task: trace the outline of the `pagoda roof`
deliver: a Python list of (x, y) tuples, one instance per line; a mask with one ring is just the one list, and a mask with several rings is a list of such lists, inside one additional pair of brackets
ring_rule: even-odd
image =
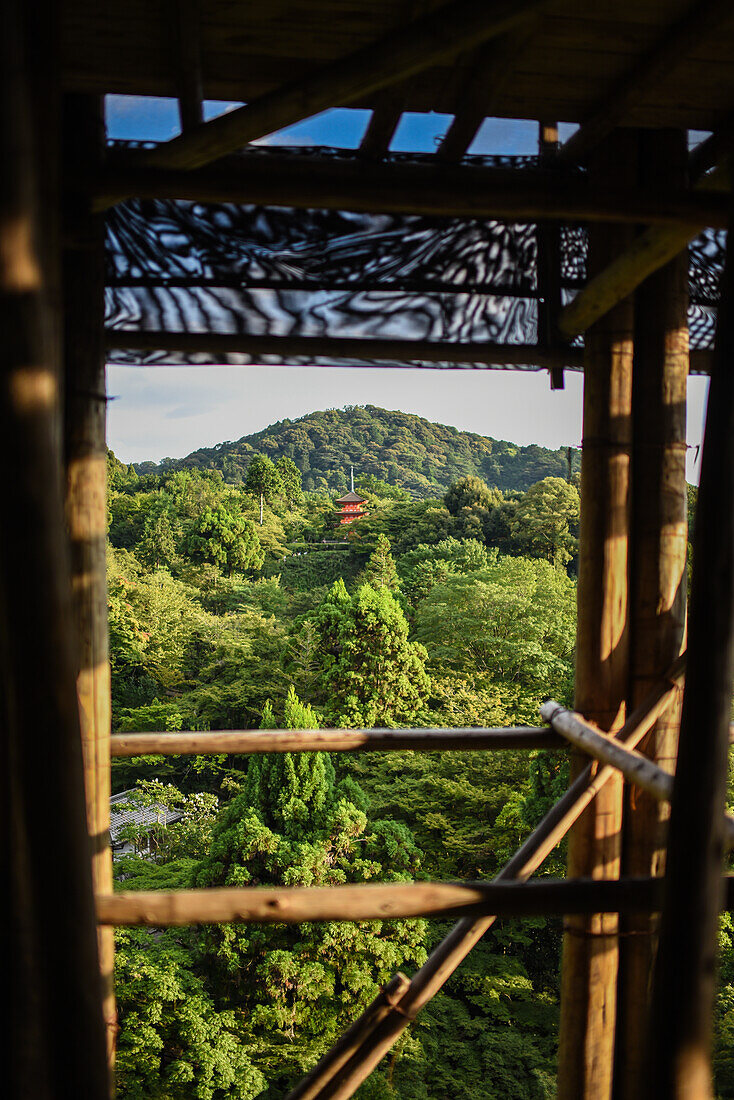
[(350, 491), (335, 500), (337, 504), (346, 503), (365, 503), (367, 499), (362, 497), (353, 491)]

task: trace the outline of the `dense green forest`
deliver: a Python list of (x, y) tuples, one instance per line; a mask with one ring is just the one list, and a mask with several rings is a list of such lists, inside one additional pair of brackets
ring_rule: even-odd
[[(541, 698), (573, 699), (578, 480), (552, 476), (502, 491), (473, 474), (464, 474), (431, 499), (415, 500), (406, 489), (367, 473), (358, 482), (370, 515), (347, 529), (336, 527), (332, 498), (302, 491), (301, 473), (291, 456), (259, 453), (229, 482), (220, 469), (166, 469), (142, 474), (109, 456), (109, 599), (115, 730), (427, 725), (501, 725), (536, 722)], [(176, 823), (127, 834), (140, 851), (115, 861), (117, 886), (128, 889), (257, 884), (318, 885), (347, 882), (489, 878), (495, 874), (565, 787), (565, 753), (397, 753), (233, 757), (145, 757), (114, 761), (113, 790), (134, 790), (132, 802), (164, 804), (181, 815)], [(404, 920), (288, 926), (233, 926), (117, 932), (118, 1089), (124, 1100), (280, 1100), (396, 971), (416, 969), (450, 926), (442, 921)], [(560, 921), (499, 921), (357, 1094), (363, 1100), (522, 1100), (554, 1097)], [(734, 1096), (729, 1038), (734, 1028), (734, 928), (723, 923), (724, 973), (717, 1027), (717, 1063), (722, 1097)], [(543, 870), (563, 874), (563, 850), (552, 855)]]
[(406, 489), (416, 498), (436, 497), (463, 476), (479, 476), (491, 487), (504, 491), (524, 489), (548, 476), (567, 477), (569, 460), (574, 474), (578, 469), (579, 455), (564, 448), (554, 451), (536, 445), (522, 446), (455, 429), (411, 414), (365, 405), (315, 412), (293, 421), (286, 419), (236, 441), (198, 450), (181, 460), (165, 459), (158, 465), (147, 463), (136, 464), (139, 474), (181, 470), (219, 470), (228, 483), (241, 484), (253, 454), (263, 453), (275, 461), (284, 456), (292, 460), (302, 474), (304, 491), (342, 492), (350, 464), (363, 474)]

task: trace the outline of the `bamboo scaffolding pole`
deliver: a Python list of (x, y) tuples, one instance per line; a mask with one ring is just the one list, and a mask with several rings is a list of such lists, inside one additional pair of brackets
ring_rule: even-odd
[(191, 169), (221, 157), (257, 140), (338, 104), (344, 106), (475, 47), (516, 27), (540, 12), (549, 0), (487, 0), (479, 5), (473, 0), (455, 0), (404, 26), (398, 28), (383, 38), (321, 67), (303, 79), (287, 84), (166, 143), (146, 156), (151, 164)]
[(0, 453), (2, 467), (10, 472), (4, 490), (4, 505), (11, 520), (4, 528), (0, 544), (0, 798), (3, 826), (3, 990), (9, 1010), (4, 1038), (3, 1087), (14, 1100), (58, 1100), (61, 1096), (108, 1100), (109, 1081), (104, 1032), (76, 680), (77, 671), (68, 541), (63, 509), (61, 385), (60, 208), (58, 37), (54, 5), (5, 0), (0, 6)]
[(396, 1006), (410, 987), (410, 979), (399, 971), (381, 991), (364, 1012), (347, 1030), (313, 1069), (297, 1085), (289, 1094), (289, 1100), (314, 1100), (326, 1075), (333, 1076), (340, 1071), (371, 1034)]
[[(101, 217), (80, 216), (67, 225), (67, 240), (72, 239), (63, 252), (65, 409), (66, 515), (71, 544), (72, 596), (78, 641), (78, 666), (77, 685), (84, 764), (88, 829), (93, 842), (92, 875), (96, 894), (113, 891), (112, 855), (109, 840), (110, 812), (110, 731), (111, 719), (106, 560), (107, 499), (106, 494), (106, 393), (103, 339), (104, 290), (104, 227)], [(63, 104), (64, 143), (68, 160), (95, 166), (104, 148), (103, 106), (97, 97), (68, 95)], [(111, 929), (99, 928), (98, 936), (109, 1063), (114, 1067), (117, 1020), (114, 987), (114, 935)]]
[(564, 740), (544, 726), (496, 728), (461, 727), (448, 729), (409, 728), (399, 729), (367, 729), (275, 730), (155, 733), (125, 733), (112, 735), (111, 753), (115, 758), (150, 754), (185, 755), (216, 753), (251, 753), (389, 751), (409, 750), (424, 751), (452, 750), (463, 751), (542, 749), (560, 749), (564, 747)]
[[(347, 1062), (334, 1069), (328, 1052), (310, 1075), (311, 1084), (307, 1100), (347, 1100), (380, 1061), (419, 1012), (439, 990), (493, 923), (494, 915), (478, 919), (464, 918), (457, 923), (411, 980), (410, 986), (394, 1010), (366, 1034)], [(617, 771), (611, 766), (588, 765), (540, 823), (493, 882), (527, 881)], [(675, 696), (684, 677), (685, 655), (676, 661), (643, 703), (632, 713), (619, 733), (620, 742), (630, 749), (635, 747)], [(305, 1100), (297, 1085), (285, 1100)]]
[[(591, 328), (585, 338), (584, 393), (577, 631), (576, 642), (576, 709), (608, 731), (616, 731), (624, 722), (628, 684), (628, 645), (631, 422), (633, 331), (632, 302), (623, 302)], [(558, 1070), (558, 1100), (609, 1100), (612, 1084), (618, 952), (618, 915), (600, 912), (590, 917), (568, 917), (563, 942)], [(620, 873), (623, 778), (618, 772), (569, 836), (567, 876), (616, 878)], [(598, 152), (589, 168), (590, 180), (609, 178), (626, 185), (636, 180), (637, 133), (633, 131), (615, 134)], [(611, 262), (632, 240), (632, 230), (593, 225), (589, 232), (589, 267), (591, 276)], [(571, 778), (584, 767), (584, 759), (577, 752), (571, 756)]]
[(560, 220), (654, 225), (667, 228), (692, 224), (725, 229), (727, 222), (727, 201), (717, 190), (722, 181), (707, 176), (696, 189), (615, 185), (602, 181), (593, 189), (583, 175), (555, 170), (494, 168), (472, 163), (452, 164), (435, 155), (435, 163), (373, 162), (355, 157), (340, 159), (282, 153), (245, 152), (210, 167), (193, 171), (149, 168), (139, 152), (111, 152), (107, 166), (94, 175), (77, 177), (78, 189), (92, 192), (93, 209), (102, 211), (123, 197), (249, 204), (343, 210), (358, 212), (501, 218), (526, 221)]
[[(557, 732), (588, 755), (619, 770), (624, 777), (659, 801), (672, 801), (674, 787), (674, 776), (657, 765), (637, 750), (625, 748), (613, 738), (596, 729), (579, 715), (550, 700), (541, 706), (541, 713)], [(726, 815), (724, 827), (728, 849), (734, 848), (734, 817)]]
[[(689, 363), (688, 302), (688, 257), (684, 251), (637, 289), (634, 302), (635, 320), (632, 408), (633, 430), (630, 590), (630, 653), (629, 700), (634, 706), (655, 682), (657, 670), (672, 661), (685, 644), (687, 559), (686, 404)], [(614, 1091), (615, 1100), (641, 1100), (639, 1088), (644, 1075), (653, 967), (657, 948), (658, 915), (638, 913), (624, 916), (621, 925)], [(658, 801), (634, 786), (625, 789), (621, 875), (626, 876), (664, 875), (669, 803)], [(689, 165), (686, 132), (665, 130), (646, 133), (640, 143), (640, 182), (645, 186), (675, 186), (686, 182)], [(681, 698), (675, 700), (640, 745), (640, 750), (668, 773), (675, 771)]]
[(668, 839), (665, 905), (661, 919), (660, 942), (654, 978), (646, 1097), (666, 1096), (676, 1100), (709, 1100), (713, 1092), (711, 1054), (717, 944), (717, 916), (725, 836), (721, 825), (726, 796), (728, 747), (727, 743), (734, 673), (734, 370), (734, 255), (732, 251), (733, 211), (718, 311), (714, 366), (709, 393), (694, 541), (694, 564), (689, 614), (690, 665), (683, 702), (676, 772)]
[[(663, 879), (648, 877), (637, 879), (601, 880), (550, 880), (496, 882), (355, 884), (310, 888), (223, 888), (174, 891), (139, 891), (96, 895), (97, 918), (100, 925), (170, 927), (204, 923), (300, 924), (305, 922), (394, 920), (417, 917), (482, 916), (489, 914), (496, 918), (609, 911), (628, 912), (660, 910), (663, 896)], [(734, 896), (734, 878), (725, 886)]]

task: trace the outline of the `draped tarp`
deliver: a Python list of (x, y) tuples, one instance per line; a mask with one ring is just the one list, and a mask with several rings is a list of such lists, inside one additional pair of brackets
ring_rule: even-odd
[[(484, 219), (371, 214), (163, 200), (133, 200), (113, 208), (107, 215), (106, 256), (106, 322), (109, 329), (228, 334), (381, 338), (537, 345), (537, 226)], [(711, 347), (725, 234), (713, 231), (701, 236), (690, 248), (692, 347)], [(564, 301), (583, 285), (586, 277), (587, 235), (582, 226), (561, 226), (561, 284)], [(249, 355), (112, 350), (109, 360), (120, 363), (175, 363), (250, 362)], [(260, 354), (257, 361), (364, 364), (364, 359), (299, 358)], [(535, 158), (478, 158), (486, 165), (532, 168)]]

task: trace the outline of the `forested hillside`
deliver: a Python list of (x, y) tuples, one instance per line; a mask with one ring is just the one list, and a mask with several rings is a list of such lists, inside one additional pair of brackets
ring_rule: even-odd
[[(407, 490), (415, 497), (426, 498), (440, 494), (459, 478), (474, 474), (500, 490), (522, 490), (548, 476), (567, 477), (569, 457), (565, 447), (555, 451), (534, 445), (524, 447), (437, 424), (417, 416), (367, 405), (315, 412), (294, 421), (283, 420), (243, 439), (198, 450), (180, 460), (164, 459), (160, 465), (141, 463), (135, 466), (139, 473), (160, 473), (165, 471), (217, 469), (229, 484), (243, 483), (251, 457), (262, 452), (275, 461), (282, 456), (291, 459), (301, 472), (305, 491), (344, 491), (350, 465), (354, 465), (360, 477), (371, 476)], [(578, 455), (571, 452), (572, 473), (578, 469)]]
[[(242, 484), (227, 484), (219, 470), (179, 470), (141, 476), (109, 456), (109, 607), (113, 724), (115, 731), (340, 726), (502, 726), (537, 722), (538, 705), (547, 694), (566, 704), (573, 699), (576, 569), (579, 505), (577, 482), (546, 476), (523, 491), (501, 492), (474, 475), (461, 477), (432, 499), (415, 500), (402, 488), (367, 477), (367, 517), (346, 530), (336, 527), (333, 502), (322, 494), (304, 494), (292, 459), (252, 455)], [(123, 832), (139, 851), (115, 861), (116, 887), (127, 890), (240, 885), (323, 885), (374, 881), (488, 879), (495, 875), (563, 790), (568, 773), (566, 753), (475, 752), (121, 758), (112, 762), (113, 791), (131, 791), (129, 805), (154, 804), (177, 812), (179, 821)], [(120, 1024), (116, 1075), (120, 1100), (281, 1100), (398, 969), (412, 974), (449, 929), (443, 921), (389, 920), (355, 924), (233, 925), (117, 931), (116, 990)], [(359, 1100), (547, 1100), (554, 1096), (561, 924), (556, 918), (498, 922), (358, 1092)], [(734, 928), (728, 916), (722, 926), (724, 969), (717, 1021), (716, 1065), (723, 1096), (732, 1096), (731, 1034), (734, 1027)], [(563, 875), (563, 851), (552, 853), (543, 870)]]

